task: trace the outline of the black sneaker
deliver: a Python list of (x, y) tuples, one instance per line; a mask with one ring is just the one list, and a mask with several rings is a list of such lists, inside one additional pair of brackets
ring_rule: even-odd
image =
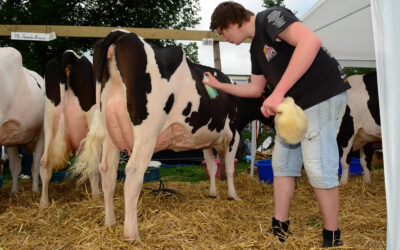
[(283, 242), (292, 234), (288, 229), (290, 222), (289, 220), (288, 220), (284, 222), (278, 220), (273, 217), (272, 220), (272, 227), (269, 232), (270, 233), (274, 233), (272, 234), (278, 237), (279, 241)]
[(340, 240), (341, 233), (339, 229), (338, 229), (334, 231), (330, 231), (325, 229), (324, 228), (322, 233), (323, 235), (323, 244), (322, 246), (323, 248), (334, 247), (342, 246), (343, 244), (342, 240)]

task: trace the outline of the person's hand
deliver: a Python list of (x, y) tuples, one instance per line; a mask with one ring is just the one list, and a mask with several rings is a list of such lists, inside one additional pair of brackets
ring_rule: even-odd
[[(203, 83), (212, 87), (217, 88), (217, 86), (220, 82), (209, 72), (204, 72)], [(207, 79), (208, 77), (208, 81)]]
[(266, 117), (269, 118), (269, 117), (277, 114), (277, 108), (284, 98), (284, 96), (279, 95), (273, 92), (263, 103), (261, 110), (262, 114)]

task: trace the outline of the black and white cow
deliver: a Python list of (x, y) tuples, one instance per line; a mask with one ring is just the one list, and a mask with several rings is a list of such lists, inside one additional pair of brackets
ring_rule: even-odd
[[(122, 30), (117, 30), (110, 33), (101, 45), (101, 50), (96, 46), (94, 58), (94, 70), (97, 75), (97, 98), (99, 98), (101, 89), (101, 112), (97, 113), (91, 126), (89, 134), (94, 130), (105, 137), (99, 136), (97, 142), (88, 136), (86, 145), (103, 143), (102, 159), (99, 167), (102, 178), (102, 185), (105, 202), (105, 223), (110, 226), (116, 222), (113, 206), (113, 198), (120, 150), (128, 152), (130, 157), (126, 167), (126, 177), (124, 186), (125, 210), (124, 237), (132, 240), (138, 238), (137, 211), (137, 203), (146, 169), (154, 152), (166, 149), (171, 149), (176, 151), (202, 148), (210, 175), (210, 195), (216, 195), (215, 178), (217, 167), (212, 151), (213, 148), (217, 150), (221, 161), (225, 161), (229, 198), (239, 199), (236, 193), (233, 180), (234, 168), (234, 158), (239, 141), (241, 129), (252, 120), (258, 119), (265, 122), (270, 122), (260, 113), (263, 98), (247, 99), (239, 98), (220, 92), (217, 98), (210, 99), (202, 82), (204, 72), (212, 72), (221, 82), (230, 82), (229, 78), (219, 71), (212, 68), (196, 64), (187, 59), (182, 49), (175, 46), (161, 48), (151, 45), (135, 34)], [(91, 151), (84, 150), (83, 155), (96, 155)]]
[(0, 48), (0, 146), (5, 146), (9, 161), (9, 165), (13, 181), (11, 190), (14, 194), (18, 189), (18, 177), (21, 170), (21, 161), (18, 151), (18, 144), (22, 145), (27, 154), (33, 154), (33, 160), (32, 175), (33, 183), (32, 187), (34, 192), (38, 192), (39, 178), (40, 158), (43, 152), (44, 138), (43, 128), (44, 106), (45, 101), (44, 82), (43, 78), (35, 72), (29, 70), (23, 67), (22, 56), (16, 49), (9, 47)]
[[(46, 97), (44, 126), (45, 130), (45, 147), (43, 155), (41, 159), (41, 166), (42, 194), (40, 202), (41, 207), (49, 207), (48, 191), (48, 187), (52, 172), (52, 170), (59, 170), (67, 167), (68, 157), (78, 153), (82, 141), (86, 138), (91, 120), (92, 120), (94, 107), (96, 101), (95, 94), (95, 82), (93, 76), (93, 70), (91, 62), (85, 57), (80, 57), (73, 51), (67, 50), (60, 56), (54, 58), (46, 64), (45, 73)], [(90, 174), (90, 181), (93, 195), (99, 194), (98, 182), (99, 178), (98, 172), (95, 171)], [(99, 158), (95, 164), (97, 165), (100, 159)]]
[(348, 180), (349, 166), (351, 159), (351, 152), (354, 151), (360, 150), (360, 162), (363, 169), (363, 177), (365, 182), (370, 182), (370, 168), (373, 151), (368, 147), (367, 143), (381, 140), (381, 135), (380, 118), (377, 79), (376, 71), (365, 75), (354, 75), (347, 78), (352, 88), (347, 91), (347, 105), (346, 109), (337, 138), (339, 148), (340, 160), (342, 167), (342, 175), (340, 181), (341, 184), (346, 184)]

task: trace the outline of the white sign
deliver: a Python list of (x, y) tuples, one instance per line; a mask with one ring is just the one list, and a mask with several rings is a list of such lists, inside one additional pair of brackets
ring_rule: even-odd
[(213, 38), (203, 38), (203, 40), (202, 41), (204, 46), (212, 46), (214, 41)]
[(41, 33), (23, 32), (11, 32), (11, 39), (14, 40), (24, 40), (43, 41), (50, 41), (56, 39), (56, 35), (55, 32), (47, 33)]

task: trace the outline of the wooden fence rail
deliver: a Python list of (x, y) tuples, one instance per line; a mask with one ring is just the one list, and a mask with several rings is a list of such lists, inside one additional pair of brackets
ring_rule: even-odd
[[(146, 39), (163, 39), (178, 40), (197, 41), (201, 41), (205, 38), (210, 38), (214, 40), (213, 46), (214, 54), (214, 65), (216, 69), (221, 69), (219, 42), (224, 41), (223, 37), (214, 32), (209, 31), (191, 30), (160, 29), (150, 28), (141, 28), (119, 27), (109, 27), (87, 26), (76, 26), (42, 25), (0, 25), (0, 36), (11, 36), (11, 32), (22, 32), (45, 33), (55, 32), (57, 37), (72, 37), (95, 38), (101, 38), (105, 37), (113, 30), (122, 28), (135, 33), (140, 36)], [(252, 42), (248, 38), (245, 42)]]
[[(201, 41), (205, 38), (211, 38), (215, 41), (224, 41), (222, 36), (218, 35), (216, 32), (195, 30), (184, 30), (166, 29), (144, 28), (118, 27), (109, 27), (87, 26), (69, 26), (47, 25), (0, 25), (0, 36), (10, 36), (12, 32), (23, 32), (46, 33), (55, 32), (57, 37), (75, 37), (98, 38), (106, 37), (113, 29), (122, 28), (131, 31), (146, 39), (160, 39), (183, 40)], [(246, 40), (246, 42), (250, 42), (250, 40)]]

